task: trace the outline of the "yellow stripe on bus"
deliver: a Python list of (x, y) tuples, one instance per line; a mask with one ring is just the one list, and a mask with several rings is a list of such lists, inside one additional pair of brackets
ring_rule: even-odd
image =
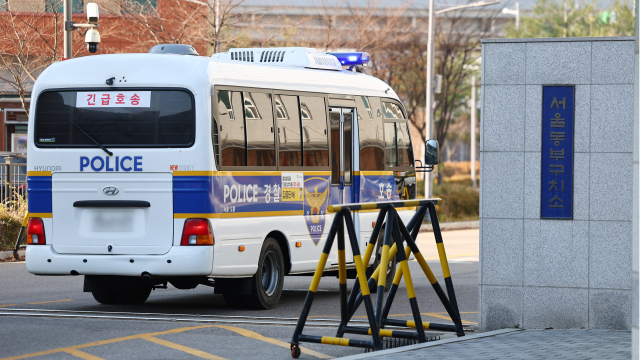
[(280, 216), (284, 216), (303, 215), (303, 210), (291, 210), (289, 211), (276, 211), (254, 212), (221, 213), (174, 213), (174, 219), (199, 218), (236, 218), (259, 217)]
[(27, 174), (27, 176), (51, 176), (52, 174), (52, 172), (50, 171), (28, 171)]
[(354, 175), (359, 176), (357, 175), (370, 176), (378, 176), (393, 175), (393, 171), (354, 171)]
[(292, 171), (173, 171), (173, 176), (241, 176), (280, 176), (284, 172), (297, 172), (302, 173), (306, 176), (323, 175), (331, 175), (331, 171), (300, 171), (294, 170)]
[(29, 217), (32, 218), (52, 218), (52, 213), (29, 213)]

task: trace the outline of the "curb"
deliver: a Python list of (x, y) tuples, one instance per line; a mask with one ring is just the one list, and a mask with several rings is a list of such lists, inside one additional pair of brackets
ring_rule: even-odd
[[(0, 251), (0, 259), (4, 259), (9, 258), (13, 256), (13, 251)], [(25, 256), (25, 250), (19, 250), (18, 253), (21, 256)]]
[[(443, 231), (450, 230), (477, 229), (480, 228), (479, 227), (479, 220), (474, 221), (465, 221), (457, 222), (441, 223), (439, 228)], [(420, 232), (433, 232), (432, 223), (426, 223), (421, 226)]]
[(459, 337), (429, 342), (425, 343), (406, 346), (398, 348), (360, 354), (339, 358), (345, 360), (367, 359), (377, 357), (391, 357), (391, 355), (407, 352), (416, 351), (427, 348), (447, 344), (460, 342), (499, 335), (516, 331), (523, 331), (523, 329), (502, 329), (498, 330)]

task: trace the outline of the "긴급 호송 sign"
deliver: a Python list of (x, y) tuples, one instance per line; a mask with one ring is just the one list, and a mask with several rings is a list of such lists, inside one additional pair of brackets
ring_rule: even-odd
[(541, 191), (540, 218), (545, 219), (573, 219), (573, 174), (574, 108), (574, 86), (543, 86), (542, 116), (541, 183)]

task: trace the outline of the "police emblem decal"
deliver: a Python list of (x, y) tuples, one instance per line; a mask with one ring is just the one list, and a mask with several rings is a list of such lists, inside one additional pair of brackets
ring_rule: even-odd
[(306, 224), (313, 242), (317, 246), (324, 231), (326, 210), (328, 205), (329, 191), (329, 180), (321, 177), (314, 177), (304, 180), (305, 196), (303, 204), (304, 206), (304, 215)]

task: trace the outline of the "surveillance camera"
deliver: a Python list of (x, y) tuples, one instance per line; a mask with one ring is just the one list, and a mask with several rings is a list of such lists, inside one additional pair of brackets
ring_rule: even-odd
[(98, 45), (101, 41), (100, 39), (100, 35), (97, 29), (93, 28), (92, 29), (88, 29), (85, 36), (85, 43), (87, 43), (89, 53), (96, 53), (98, 49)]
[(88, 20), (88, 22), (93, 24), (97, 24), (99, 19), (99, 9), (97, 4), (95, 3), (88, 3), (86, 9), (86, 13)]

